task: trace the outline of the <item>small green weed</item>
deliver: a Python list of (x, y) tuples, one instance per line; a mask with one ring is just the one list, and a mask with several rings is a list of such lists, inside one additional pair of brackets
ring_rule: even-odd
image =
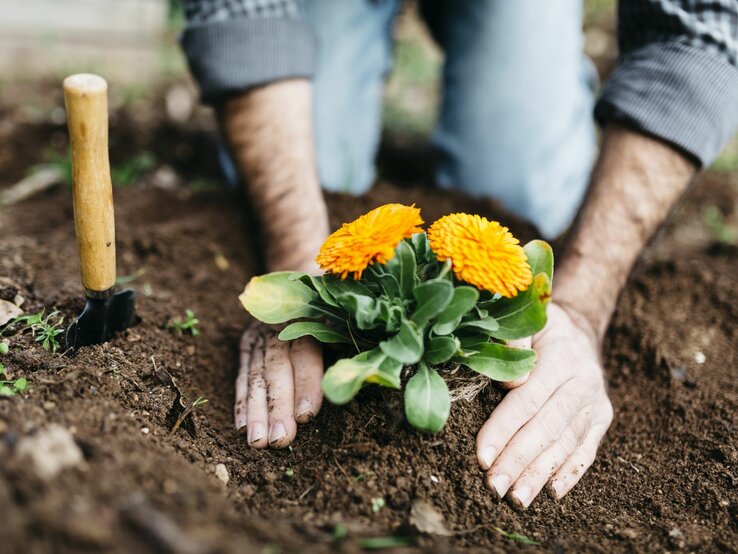
[(44, 152), (43, 156), (44, 160), (42, 164), (32, 166), (27, 173), (32, 174), (50, 168), (57, 170), (60, 176), (60, 181), (70, 188), (71, 188), (73, 180), (73, 173), (71, 156), (71, 152), (69, 149), (62, 154), (51, 148), (47, 148)]
[(36, 342), (40, 342), (44, 349), (55, 353), (60, 345), (56, 337), (65, 331), (62, 327), (65, 318), (56, 310), (45, 316), (45, 309), (39, 312), (34, 314), (28, 314), (20, 316), (11, 321), (8, 326), (12, 326), (21, 325), (20, 332), (30, 331)]
[(200, 334), (200, 332), (197, 327), (199, 321), (192, 310), (188, 308), (185, 312), (185, 319), (178, 318), (171, 321), (167, 327), (176, 329), (182, 336), (185, 332), (189, 332), (192, 336), (196, 336)]
[(376, 513), (380, 511), (385, 505), (385, 499), (382, 497), (375, 497), (377, 498), (372, 498), (371, 502), (371, 506), (372, 512)]
[(707, 205), (702, 210), (702, 221), (709, 231), (714, 241), (722, 245), (733, 246), (738, 244), (738, 227), (734, 226), (727, 222), (720, 208), (714, 205)]
[(153, 155), (149, 153), (142, 153), (122, 163), (111, 168), (111, 178), (114, 185), (124, 187), (129, 186), (136, 182), (141, 176), (152, 169), (155, 165), (155, 159)]
[[(0, 397), (11, 397), (28, 390), (29, 386), (28, 380), (24, 377), (21, 377), (14, 380), (8, 380), (0, 379)], [(0, 363), (0, 377), (5, 377), (5, 368), (4, 364)]]
[(495, 531), (504, 537), (510, 540), (522, 543), (523, 544), (535, 546), (539, 546), (540, 542), (534, 540), (524, 535), (516, 533), (511, 533), (504, 530), (498, 527), (494, 527)]
[(360, 548), (367, 550), (379, 550), (393, 548), (397, 548), (405, 546), (410, 546), (413, 542), (411, 537), (401, 536), (388, 536), (384, 537), (374, 537), (362, 539), (358, 543)]

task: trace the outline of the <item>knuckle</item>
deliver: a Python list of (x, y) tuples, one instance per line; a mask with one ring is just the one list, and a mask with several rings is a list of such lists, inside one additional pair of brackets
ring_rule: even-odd
[(526, 386), (522, 386), (514, 390), (511, 394), (517, 412), (522, 416), (529, 419), (539, 411), (541, 402), (535, 388), (528, 386), (533, 383), (526, 383)]
[(570, 430), (564, 433), (563, 433), (559, 440), (559, 448), (568, 454), (574, 451), (580, 444), (580, 437), (575, 431)]

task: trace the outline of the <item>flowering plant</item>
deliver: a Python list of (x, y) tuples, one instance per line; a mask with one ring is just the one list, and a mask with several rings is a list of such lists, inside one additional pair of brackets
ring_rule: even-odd
[(508, 346), (506, 341), (531, 336), (544, 327), (553, 274), (553, 253), (548, 243), (533, 240), (522, 248), (506, 227), (480, 216), (457, 213), (440, 218), (424, 233), (419, 208), (392, 203), (375, 209), (340, 228), (325, 241), (316, 260), (325, 272), (321, 277), (298, 272), (276, 272), (252, 278), (239, 299), (249, 313), (266, 324), (290, 323), (278, 335), (285, 342), (309, 335), (324, 343), (344, 345), (344, 356), (326, 370), (321, 387), (332, 403), (343, 404), (351, 400), (366, 382), (401, 390), (405, 367), (405, 413), (410, 423), (419, 430), (435, 433), (443, 428), (450, 411), (449, 389), (441, 373), (459, 364), (498, 382), (513, 380), (532, 370), (536, 356), (533, 350)]

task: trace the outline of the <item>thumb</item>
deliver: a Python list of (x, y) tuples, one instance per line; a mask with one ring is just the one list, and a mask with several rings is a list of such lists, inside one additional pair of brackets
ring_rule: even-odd
[[(527, 338), (508, 340), (508, 346), (525, 349), (530, 349), (532, 345), (532, 337), (525, 337)], [(529, 379), (530, 372), (512, 381), (501, 382), (503, 387), (508, 390), (516, 388), (524, 384)]]

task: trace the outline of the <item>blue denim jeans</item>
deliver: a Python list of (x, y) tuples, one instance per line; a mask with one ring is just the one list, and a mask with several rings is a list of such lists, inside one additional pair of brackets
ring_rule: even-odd
[[(436, 180), (441, 187), (456, 188), (472, 196), (494, 198), (506, 208), (534, 223), (546, 237), (555, 237), (568, 227), (583, 199), (597, 145), (592, 114), (594, 70), (583, 54), (582, 0), (421, 0), (421, 12), (445, 54), (442, 104), (433, 141), (440, 154)], [(305, 0), (305, 14), (318, 39), (318, 60), (314, 83), (314, 120), (317, 163), (321, 185), (327, 190), (362, 194), (372, 185), (375, 177), (374, 163), (380, 135), (382, 90), (392, 59), (392, 24), (402, 0)]]

